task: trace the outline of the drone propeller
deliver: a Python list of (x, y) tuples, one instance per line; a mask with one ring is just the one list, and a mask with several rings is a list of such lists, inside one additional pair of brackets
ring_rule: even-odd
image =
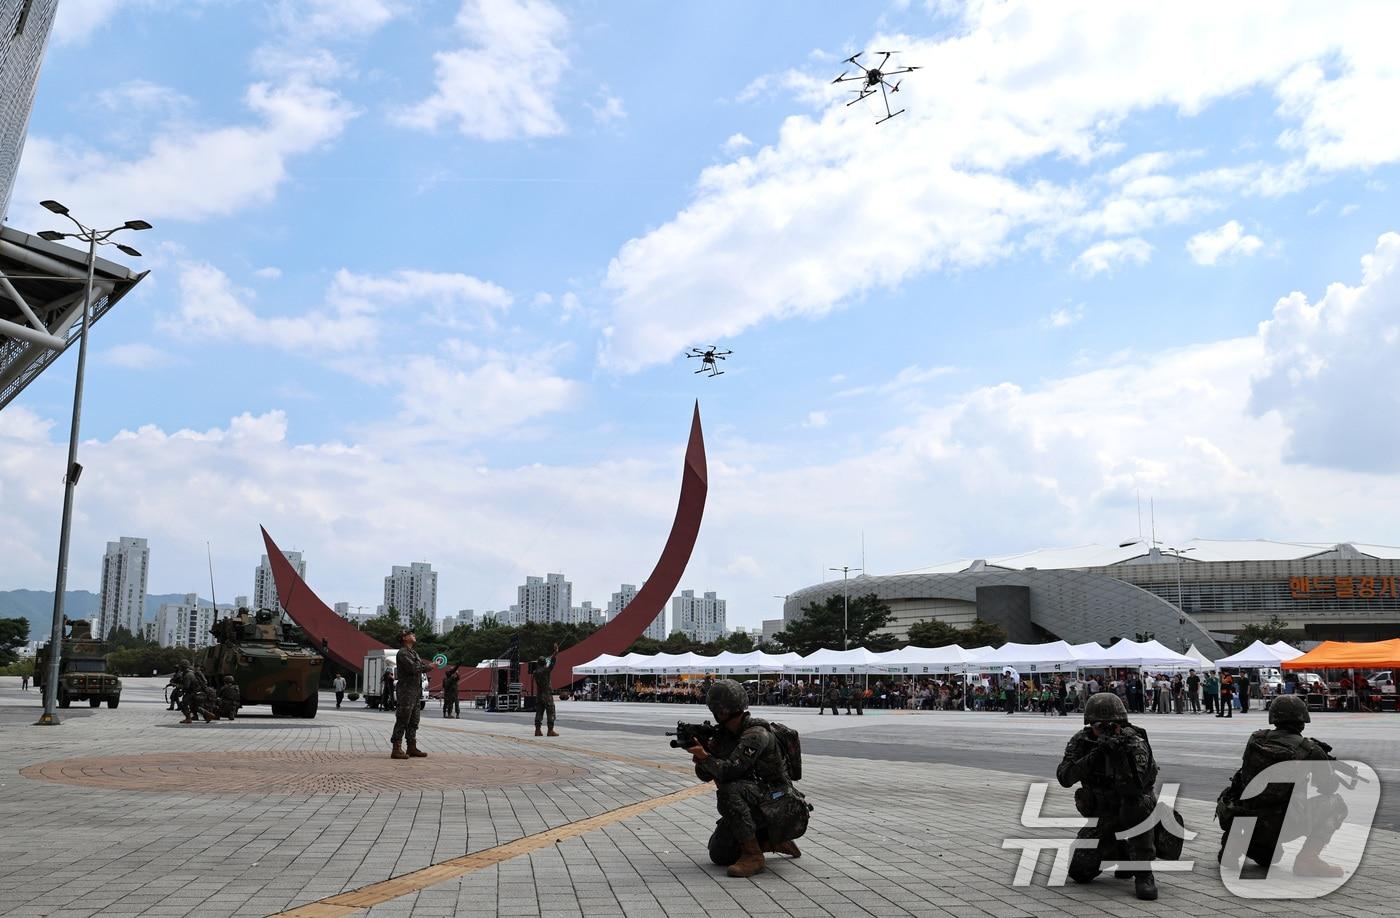
[(902, 80), (895, 82), (891, 88), (891, 92), (898, 92), (899, 88), (902, 83)]
[(855, 64), (857, 60), (865, 51), (861, 51), (854, 54), (842, 62), (846, 63), (850, 63)]

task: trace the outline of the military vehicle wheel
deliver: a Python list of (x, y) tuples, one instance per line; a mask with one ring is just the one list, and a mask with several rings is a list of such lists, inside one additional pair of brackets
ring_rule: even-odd
[(116, 709), (119, 704), (119, 698), (114, 697), (107, 700), (107, 705), (109, 709)]
[(289, 706), (282, 703), (272, 703), (270, 706), (274, 716), (287, 716), (293, 713), (289, 708)]
[(101, 699), (97, 697), (89, 698), (89, 703), (91, 708), (96, 708), (100, 707), (101, 703)]
[(309, 698), (296, 707), (296, 715), (303, 718), (314, 719), (318, 710), (319, 700), (319, 694), (312, 694)]
[(69, 708), (71, 705), (71, 700), (66, 691), (60, 689), (57, 694), (57, 701), (60, 708)]

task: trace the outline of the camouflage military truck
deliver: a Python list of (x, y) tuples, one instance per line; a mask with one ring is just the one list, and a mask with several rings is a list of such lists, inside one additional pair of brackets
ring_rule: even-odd
[[(118, 708), (122, 686), (120, 678), (107, 673), (104, 643), (92, 637), (90, 623), (86, 620), (68, 620), (69, 634), (64, 640), (60, 658), (60, 670), (56, 691), (56, 701), (61, 708), (69, 708), (73, 701), (87, 700), (90, 707), (97, 708), (105, 700), (109, 708)], [(42, 691), (48, 676), (48, 648), (46, 644), (37, 650), (35, 658), (34, 686)]]
[(298, 644), (290, 637), (290, 626), (281, 625), (276, 612), (262, 609), (255, 615), (241, 609), (238, 615), (221, 619), (209, 629), (217, 644), (198, 651), (193, 664), (203, 671), (210, 686), (219, 686), (225, 675), (232, 675), (240, 690), (242, 706), (270, 704), (273, 715), (315, 718), (318, 706), (318, 691), (323, 659), (316, 651)]

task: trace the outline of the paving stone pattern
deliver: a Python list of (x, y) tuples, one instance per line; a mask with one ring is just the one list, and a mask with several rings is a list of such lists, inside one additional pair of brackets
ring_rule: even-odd
[[(19, 916), (153, 915), (265, 916), (692, 786), (685, 758), (665, 745), (662, 726), (703, 711), (655, 706), (560, 704), (560, 739), (535, 739), (531, 725), (517, 718), (424, 719), (419, 742), (432, 758), (407, 762), (388, 761), (389, 714), (326, 705), (312, 724), (260, 718), (172, 729), (158, 690), (131, 679), (122, 706), (44, 730), (0, 719), (0, 914)], [(1085, 886), (1046, 887), (1050, 856), (1044, 854), (1031, 887), (1011, 886), (1019, 852), (1001, 849), (1002, 838), (1046, 834), (1018, 824), (1029, 777), (997, 766), (1002, 749), (1035, 750), (1055, 759), (1072, 724), (988, 715), (939, 720), (940, 714), (833, 719), (784, 712), (783, 719), (808, 736), (857, 739), (863, 730), (879, 730), (883, 741), (936, 743), (946, 724), (984, 737), (981, 765), (810, 754), (802, 786), (816, 806), (800, 859), (770, 858), (770, 870), (750, 880), (731, 880), (704, 855), (715, 817), (713, 797), (707, 794), (658, 808), (375, 906), (359, 914), (555, 918), (801, 916), (1122, 916), (1247, 913), (1323, 918), (1377, 913), (1400, 866), (1400, 844), (1394, 831), (1374, 830), (1362, 868), (1342, 890), (1310, 902), (1258, 902), (1234, 898), (1221, 885), (1213, 859), (1218, 837), (1208, 800), (1184, 799), (1178, 804), (1197, 837), (1185, 845), (1194, 872), (1159, 875), (1162, 900), (1146, 904), (1133, 899), (1131, 882), (1102, 879)], [(170, 783), (160, 791), (70, 785), (21, 773), (45, 762), (154, 755), (181, 763), (194, 759), (324, 764), (361, 758), (366, 785), (331, 794), (290, 793), (254, 783), (217, 792)], [(392, 771), (447, 762), (452, 755), (552, 770), (547, 784), (406, 784)], [(1365, 735), (1388, 750), (1400, 734), (1399, 718)], [(1069, 813), (1069, 793), (1052, 787), (1047, 812)], [(0, 706), (21, 701), (12, 680), (0, 679)], [(1154, 732), (1154, 746), (1186, 749), (1184, 738)], [(1191, 757), (1229, 759), (1211, 747)], [(569, 721), (586, 719), (591, 729), (571, 729)], [(1228, 734), (1239, 742), (1254, 722)], [(654, 738), (635, 732), (655, 725)]]

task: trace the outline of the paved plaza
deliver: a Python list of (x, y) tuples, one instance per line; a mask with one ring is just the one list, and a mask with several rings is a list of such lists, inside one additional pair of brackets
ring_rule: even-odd
[[(1388, 880), (1400, 874), (1397, 805), (1385, 795), (1361, 868), (1342, 889), (1313, 902), (1253, 902), (1227, 893), (1215, 867), (1214, 797), (1237, 764), (1246, 735), (1266, 722), (1259, 712), (1225, 721), (1193, 716), (1138, 717), (1151, 736), (1165, 781), (1181, 783), (1180, 809), (1193, 832), (1182, 859), (1196, 861), (1190, 873), (1159, 873), (1160, 901), (1138, 902), (1130, 882), (1102, 878), (1086, 886), (1047, 886), (1051, 857), (1043, 854), (1030, 886), (1013, 886), (1020, 851), (1003, 849), (1002, 839), (1058, 833), (1021, 827), (1020, 815), (1030, 781), (1049, 779), (1077, 719), (1019, 715), (867, 711), (864, 717), (820, 715), (805, 709), (757, 709), (802, 731), (805, 771), (801, 787), (816, 806), (797, 861), (772, 855), (767, 871), (750, 880), (730, 879), (705, 856), (715, 814), (711, 786), (697, 784), (684, 753), (667, 747), (663, 730), (708, 716), (697, 706), (560, 703), (559, 739), (535, 739), (528, 715), (465, 714), (446, 722), (429, 706), (419, 740), (431, 758), (399, 763), (387, 759), (391, 715), (348, 702), (339, 712), (328, 695), (313, 722), (252, 715), (234, 722), (180, 726), (163, 704), (161, 680), (128, 680), (119, 710), (67, 710), (58, 729), (33, 729), (39, 694), (19, 692), (18, 679), (0, 678), (0, 914), (19, 916), (493, 915), (586, 918), (609, 916), (899, 916), (1205, 915), (1266, 910), (1272, 915), (1352, 916), (1377, 912)], [(1311, 732), (1375, 768), (1387, 788), (1400, 777), (1400, 716), (1333, 715), (1316, 719)], [(1053, 787), (1045, 813), (1073, 815), (1069, 792)]]

